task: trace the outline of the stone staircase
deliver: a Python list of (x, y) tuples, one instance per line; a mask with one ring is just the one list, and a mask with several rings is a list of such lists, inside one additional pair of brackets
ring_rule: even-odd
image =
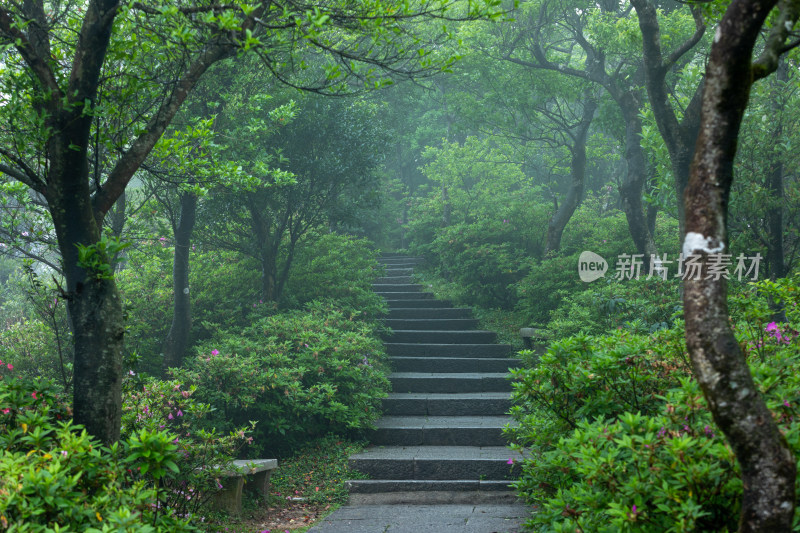
[(496, 344), (495, 332), (476, 330), (477, 322), (468, 308), (455, 308), (447, 301), (437, 300), (412, 280), (413, 267), (421, 262), (420, 258), (386, 254), (379, 259), (386, 267), (386, 276), (377, 280), (373, 289), (388, 300), (389, 314), (385, 322), (394, 332), (386, 338), (385, 345), (393, 370), (390, 376), (393, 391), (384, 402), (384, 415), (371, 439), (371, 446), (350, 458), (350, 468), (369, 474), (370, 480), (348, 480), (351, 503), (481, 503), (515, 499), (508, 483), (517, 473), (517, 464), (509, 464), (509, 460), (520, 456), (506, 448), (501, 429), (512, 420), (507, 415), (511, 386), (507, 376), (508, 368), (517, 365), (510, 345)]

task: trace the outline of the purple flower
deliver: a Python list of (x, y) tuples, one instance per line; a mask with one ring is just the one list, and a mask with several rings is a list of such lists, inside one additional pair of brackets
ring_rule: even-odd
[(507, 461), (507, 464), (512, 465), (514, 464), (514, 460), (515, 459), (511, 458)]
[(219, 351), (217, 349), (213, 349), (211, 352), (212, 355), (218, 355), (219, 353)]

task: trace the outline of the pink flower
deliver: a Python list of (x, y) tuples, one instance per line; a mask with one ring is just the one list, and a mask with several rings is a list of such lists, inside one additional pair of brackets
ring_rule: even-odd
[(507, 461), (507, 464), (512, 465), (514, 464), (514, 460), (515, 459), (511, 458)]
[(35, 390), (32, 394), (32, 396), (34, 399), (38, 399), (37, 394), (37, 393)]
[(177, 415), (179, 417), (183, 416), (182, 410), (178, 410)]
[(211, 352), (212, 355), (218, 355), (219, 353), (219, 351), (217, 349), (213, 349)]
[(170, 420), (173, 420), (174, 418), (172, 414), (171, 413), (168, 415), (168, 419)]
[(4, 414), (8, 414), (10, 411), (10, 409), (8, 408), (6, 408), (2, 410), (3, 415)]
[(7, 366), (8, 370), (13, 370), (14, 367), (13, 366), (11, 363), (8, 363)]

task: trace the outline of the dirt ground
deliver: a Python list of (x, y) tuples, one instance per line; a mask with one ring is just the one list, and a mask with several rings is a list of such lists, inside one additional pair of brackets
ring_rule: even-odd
[(270, 507), (266, 506), (243, 513), (243, 517), (237, 526), (235, 531), (259, 533), (267, 531), (271, 533), (279, 533), (292, 532), (299, 529), (308, 528), (331, 511), (331, 505), (313, 505), (302, 502), (291, 502), (282, 507)]

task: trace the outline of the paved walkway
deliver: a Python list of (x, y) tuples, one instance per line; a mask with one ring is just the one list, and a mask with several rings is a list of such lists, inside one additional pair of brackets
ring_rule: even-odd
[(530, 508), (522, 504), (498, 505), (448, 505), (375, 505), (343, 506), (308, 530), (308, 533), (519, 533), (523, 531), (522, 524), (530, 515)]

